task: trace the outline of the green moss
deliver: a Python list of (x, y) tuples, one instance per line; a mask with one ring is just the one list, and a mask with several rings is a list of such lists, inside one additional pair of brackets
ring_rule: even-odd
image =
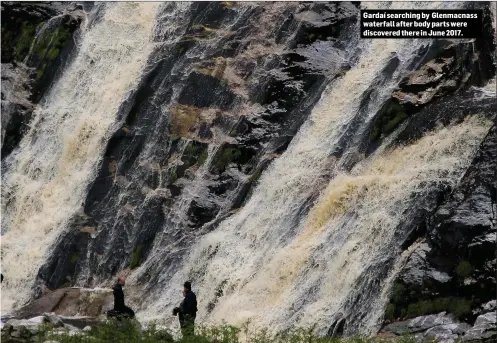
[(69, 41), (73, 37), (71, 31), (67, 28), (61, 26), (55, 29), (47, 29), (39, 39), (34, 47), (33, 52), (43, 59), (47, 59), (51, 61), (56, 59), (59, 55), (61, 51), (65, 48)]
[(205, 148), (201, 145), (197, 144), (194, 142), (190, 142), (187, 146), (184, 151), (184, 155), (194, 158), (199, 165), (203, 164), (207, 158), (208, 154)]
[(250, 178), (250, 182), (254, 182), (258, 180), (260, 177), (262, 173), (262, 171), (260, 167), (257, 167), (254, 173)]
[(387, 134), (395, 130), (401, 122), (403, 122), (407, 117), (407, 115), (403, 112), (397, 112), (394, 117), (390, 120), (383, 126), (383, 130), (382, 130), (384, 134)]
[(46, 57), (52, 60), (56, 59), (60, 52), (61, 51), (57, 48), (51, 48), (48, 52)]
[(470, 263), (466, 260), (461, 260), (459, 264), (457, 266), (455, 270), (456, 274), (461, 277), (464, 278), (465, 278), (471, 275), (472, 271), (472, 267)]
[(194, 157), (198, 156), (198, 153), (200, 149), (200, 147), (196, 146), (194, 143), (190, 142), (185, 149), (184, 152), (185, 155)]
[(44, 63), (41, 68), (37, 71), (36, 76), (36, 81), (40, 80), (44, 74), (45, 70), (47, 66), (47, 65), (48, 64)]
[(207, 159), (208, 155), (208, 153), (205, 149), (200, 155), (198, 159), (198, 163), (199, 165), (203, 165)]
[(142, 244), (138, 244), (133, 250), (132, 257), (130, 265), (130, 268), (133, 269), (139, 266), (141, 262), (142, 256), (143, 245)]
[(73, 253), (71, 257), (71, 263), (74, 264), (78, 261), (79, 257), (78, 253)]
[(376, 141), (381, 138), (382, 135), (388, 134), (394, 131), (408, 116), (403, 107), (392, 99), (385, 104), (380, 112), (376, 121), (370, 133), (370, 141)]
[(21, 62), (25, 58), (29, 51), (34, 37), (35, 29), (34, 25), (27, 23), (23, 23), (21, 29), (21, 34), (17, 41), (15, 52), (15, 59)]
[(241, 152), (239, 149), (235, 148), (226, 148), (218, 158), (216, 162), (216, 166), (219, 172), (224, 172), (227, 166), (241, 156)]

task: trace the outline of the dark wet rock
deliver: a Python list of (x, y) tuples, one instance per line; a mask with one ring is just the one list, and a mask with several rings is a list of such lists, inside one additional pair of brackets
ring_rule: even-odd
[(494, 73), (487, 68), (492, 69), (492, 61), (485, 59), (485, 54), (480, 51), (475, 52), (473, 42), (464, 42), (447, 47), (439, 53), (436, 58), (426, 63), (419, 69), (407, 76), (399, 85), (398, 89), (392, 93), (392, 97), (401, 105), (409, 111), (413, 111), (416, 107), (424, 105), (430, 102), (434, 99), (456, 91), (461, 88), (470, 85), (475, 85), (482, 86)]
[(52, 17), (56, 16), (60, 12), (55, 8), (47, 4), (22, 4), (14, 2), (2, 2), (2, 48), (1, 59), (2, 63), (10, 63), (16, 60), (22, 62), (29, 51), (31, 41), (34, 37), (37, 26)]
[(1, 102), (1, 123), (2, 129), (1, 133), (2, 151), (2, 158), (6, 155), (18, 145), (23, 133), (30, 128), (28, 125), (34, 106), (30, 99), (32, 83), (28, 76), (29, 74), (29, 69), (23, 65), (15, 65), (8, 63), (2, 63), (1, 68), (2, 77)]
[[(410, 117), (417, 116), (419, 111), (425, 106), (441, 98), (447, 99), (447, 95), (466, 90), (471, 86), (484, 86), (495, 74), (496, 68), (492, 55), (495, 48), (490, 10), (486, 7), (483, 11), (484, 15), (484, 25), (482, 31), (482, 38), (454, 43), (447, 40), (438, 40), (418, 54), (421, 58), (418, 65), (413, 65), (414, 70), (403, 79), (392, 93), (391, 98), (385, 102), (376, 115), (370, 126), (366, 144), (368, 152), (373, 151), (385, 137), (389, 135)], [(423, 127), (416, 127), (417, 132), (424, 132)]]
[[(91, 185), (81, 213), (92, 220), (88, 225), (72, 225), (67, 234), (60, 237), (49, 261), (40, 270), (39, 279), (51, 287), (59, 287), (67, 282), (73, 283), (82, 275), (80, 266), (85, 265), (92, 277), (78, 281), (89, 285), (106, 278), (131, 265), (140, 245), (139, 264), (146, 262), (150, 248), (157, 244), (163, 248), (162, 263), (174, 258), (171, 268), (180, 265), (179, 256), (170, 251), (185, 251), (182, 246), (190, 245), (188, 233), (195, 230), (196, 236), (212, 230), (218, 222), (246, 201), (251, 189), (270, 160), (263, 156), (278, 158), (307, 117), (329, 80), (344, 73), (348, 68), (339, 62), (348, 53), (344, 47), (350, 42), (349, 27), (356, 24), (358, 9), (344, 2), (324, 8), (320, 5), (297, 11), (297, 4), (280, 5), (276, 3), (268, 5), (247, 4), (247, 10), (238, 11), (221, 3), (192, 3), (184, 20), (174, 33), (182, 38), (174, 42), (162, 35), (171, 28), (160, 21), (157, 27), (155, 41), (162, 43), (156, 49), (136, 90), (121, 108), (118, 117), (123, 119), (123, 127), (116, 129), (107, 145), (97, 176)], [(302, 37), (317, 34), (315, 43), (319, 43), (321, 51), (332, 51), (328, 54), (338, 61), (335, 66), (325, 69), (312, 59), (314, 49), (305, 38), (297, 46), (293, 38), (297, 29)], [(176, 3), (169, 3), (160, 8), (166, 14), (179, 9)], [(80, 226), (92, 228), (92, 234), (83, 237), (78, 232)], [(79, 260), (72, 266), (72, 254), (77, 254)], [(151, 271), (142, 273), (146, 277), (153, 277)], [(125, 215), (115, 216), (120, 207)], [(325, 40), (331, 34), (335, 40)]]
[(18, 144), (28, 129), (34, 107), (41, 99), (58, 73), (62, 71), (64, 65), (63, 61), (67, 62), (70, 54), (74, 47), (72, 41), (73, 33), (79, 26), (85, 17), (85, 12), (79, 9), (63, 11), (63, 7), (54, 3), (38, 3), (26, 4), (7, 2), (2, 2), (2, 98), (1, 102), (2, 112), (2, 159), (7, 156)]

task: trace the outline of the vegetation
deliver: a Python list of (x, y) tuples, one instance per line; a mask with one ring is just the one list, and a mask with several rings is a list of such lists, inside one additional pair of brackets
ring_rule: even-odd
[(461, 260), (459, 264), (457, 266), (455, 270), (456, 274), (461, 277), (464, 278), (465, 278), (471, 275), (472, 271), (472, 267), (470, 263), (469, 262), (465, 260)]
[(471, 311), (471, 301), (463, 298), (453, 297), (447, 297), (445, 298), (436, 298), (432, 300), (425, 300), (414, 303), (408, 305), (407, 314), (409, 317), (413, 317), (430, 314), (438, 313), (444, 311), (454, 314), (454, 316), (459, 317), (463, 316), (467, 314)]
[(236, 148), (226, 148), (217, 159), (216, 163), (216, 167), (219, 172), (220, 173), (224, 172), (226, 168), (229, 164), (233, 162), (242, 155), (240, 149)]
[(376, 121), (375, 122), (370, 134), (371, 141), (376, 141), (381, 138), (382, 135), (388, 134), (395, 130), (408, 116), (402, 106), (393, 100), (389, 100), (383, 107), (380, 112)]
[(409, 302), (408, 297), (409, 291), (406, 286), (399, 282), (396, 282), (393, 286), (392, 290), (391, 301), (387, 306), (385, 313), (385, 319), (391, 321), (398, 319), (406, 319), (426, 315), (439, 313), (445, 311), (459, 318), (463, 317), (471, 312), (471, 305), (472, 301), (467, 299), (453, 296), (449, 297), (437, 298), (421, 300), (416, 302)]
[(141, 262), (142, 256), (143, 245), (142, 244), (138, 244), (133, 250), (132, 257), (130, 265), (130, 268), (133, 269), (139, 266)]
[(101, 343), (105, 342), (162, 343), (232, 343), (236, 342), (257, 343), (381, 343), (393, 342), (404, 343), (416, 343), (414, 337), (405, 337), (385, 338), (375, 337), (371, 338), (361, 337), (341, 338), (321, 337), (315, 334), (314, 329), (301, 329), (291, 330), (278, 335), (272, 335), (266, 329), (255, 332), (249, 330), (247, 325), (242, 329), (228, 325), (223, 325), (216, 327), (200, 326), (195, 329), (195, 336), (176, 338), (166, 330), (161, 329), (155, 324), (151, 324), (145, 329), (141, 331), (129, 320), (110, 320), (105, 323), (93, 327), (91, 331), (82, 333), (77, 335), (57, 332), (48, 326), (41, 330), (36, 338), (35, 342), (43, 342), (51, 340), (61, 343), (81, 343), (85, 342)]
[(252, 182), (256, 182), (260, 177), (262, 173), (262, 171), (260, 167), (257, 167), (255, 171), (251, 177), (250, 176), (250, 181)]
[(20, 61), (24, 60), (30, 49), (32, 41), (34, 37), (35, 29), (34, 25), (27, 23), (23, 23), (21, 29), (21, 34), (17, 42), (15, 50), (15, 56), (16, 60)]
[(192, 142), (189, 142), (184, 151), (184, 156), (190, 157), (194, 159), (196, 164), (197, 163), (200, 165), (204, 164), (208, 156), (208, 154), (206, 148), (207, 147), (202, 144), (194, 141), (190, 141)]

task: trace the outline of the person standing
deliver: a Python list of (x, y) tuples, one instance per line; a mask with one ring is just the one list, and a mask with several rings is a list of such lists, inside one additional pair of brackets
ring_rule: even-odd
[(173, 315), (178, 315), (179, 320), (181, 329), (183, 336), (190, 336), (194, 334), (194, 324), (196, 316), (197, 308), (197, 301), (195, 293), (191, 289), (191, 282), (187, 281), (184, 283), (183, 294), (184, 298), (179, 307), (173, 308)]

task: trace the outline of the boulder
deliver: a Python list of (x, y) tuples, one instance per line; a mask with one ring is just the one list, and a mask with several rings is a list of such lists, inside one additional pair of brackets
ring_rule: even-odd
[(443, 312), (438, 314), (417, 317), (409, 320), (393, 323), (388, 325), (383, 329), (381, 330), (381, 334), (392, 334), (398, 336), (402, 336), (406, 334), (414, 334), (418, 340), (427, 340), (434, 339), (438, 342), (452, 342), (460, 337), (472, 327), (468, 324), (457, 321), (452, 316)]
[(64, 324), (60, 318), (52, 312), (53, 313), (44, 313), (43, 315), (46, 320), (47, 321), (51, 323), (54, 327), (59, 327), (64, 326)]
[(497, 339), (497, 319), (496, 321), (497, 312), (489, 312), (485, 314), (478, 316), (475, 323), (473, 327), (468, 330), (461, 340), (464, 342), (474, 342), (491, 341), (495, 342)]

